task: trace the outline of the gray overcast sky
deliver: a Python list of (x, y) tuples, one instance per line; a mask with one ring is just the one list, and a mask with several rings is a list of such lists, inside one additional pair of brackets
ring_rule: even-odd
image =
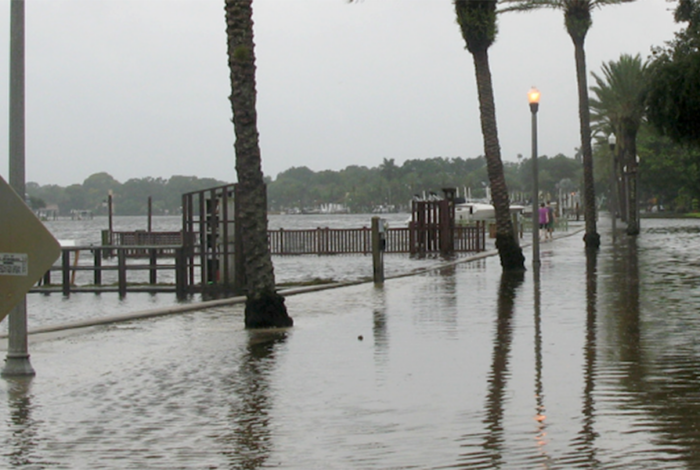
[[(64, 186), (80, 182), (93, 173), (106, 171), (122, 182), (132, 178), (190, 175), (236, 181), (225, 40), (223, 0), (26, 0), (26, 180)], [(274, 177), (291, 166), (307, 166), (315, 171), (356, 165), (377, 166), (385, 158), (394, 158), (399, 165), (405, 160), (438, 156), (471, 158), (483, 154), (473, 64), (458, 30), (451, 0), (366, 0), (352, 5), (343, 0), (254, 0), (259, 125), (264, 174)], [(526, 94), (533, 84), (542, 92), (539, 116), (539, 154), (572, 156), (579, 142), (573, 45), (565, 31), (562, 12), (552, 10), (501, 15), (497, 41), (490, 52), (503, 160), (516, 162), (518, 153), (530, 157), (530, 117)], [(622, 53), (649, 55), (650, 47), (671, 39), (678, 26), (672, 21), (673, 4), (662, 0), (639, 0), (633, 3), (596, 10), (586, 44), (588, 71), (599, 71), (602, 61), (617, 60)], [(9, 1), (4, 0), (0, 20), (0, 89), (8, 90), (9, 58)], [(8, 178), (7, 133), (0, 132), (0, 175)], [(0, 129), (8, 129), (8, 92), (0, 93)]]

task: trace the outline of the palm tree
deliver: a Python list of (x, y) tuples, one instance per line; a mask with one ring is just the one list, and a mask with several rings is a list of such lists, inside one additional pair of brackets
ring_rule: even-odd
[(480, 116), (486, 161), (496, 219), (496, 245), (498, 249), (501, 265), (504, 271), (524, 271), (524, 256), (517, 240), (510, 214), (510, 202), (504, 174), (497, 129), (494, 98), (488, 55), (488, 50), (495, 40), (497, 30), (496, 21), (496, 8), (497, 0), (454, 0), (457, 19), (468, 50), (473, 56), (480, 108)]
[(638, 167), (636, 145), (636, 137), (645, 115), (647, 88), (647, 64), (643, 62), (639, 54), (634, 56), (623, 54), (617, 62), (611, 61), (602, 65), (602, 77), (592, 72), (596, 85), (590, 88), (597, 97), (591, 100), (592, 120), (599, 125), (606, 125), (617, 137), (617, 147), (620, 156), (619, 161), (626, 177), (627, 234), (632, 235), (639, 235), (639, 225), (636, 177)]
[[(498, 138), (492, 83), (488, 55), (488, 49), (494, 42), (497, 30), (496, 23), (496, 8), (497, 0), (454, 0), (456, 15), (467, 48), (473, 56), (480, 107), (481, 126), (491, 192), (496, 218), (496, 243), (502, 268), (506, 271), (525, 271), (523, 251), (519, 245), (510, 215), (510, 204), (500, 152), (500, 146)], [(358, 0), (347, 0), (351, 2)]]
[(577, 81), (578, 89), (581, 148), (583, 160), (585, 229), (584, 242), (587, 248), (597, 249), (600, 245), (600, 236), (597, 232), (595, 198), (589, 103), (584, 43), (588, 31), (592, 25), (591, 11), (595, 8), (607, 5), (618, 4), (635, 0), (500, 0), (507, 6), (500, 11), (527, 11), (542, 8), (551, 8), (563, 11), (566, 29), (574, 44)]
[(228, 61), (230, 70), (231, 92), (230, 101), (232, 106), (235, 137), (236, 168), (238, 180), (237, 198), (240, 209), (238, 222), (242, 227), (246, 286), (245, 327), (258, 328), (290, 326), (294, 323), (288, 315), (283, 297), (275, 291), (275, 278), (267, 238), (267, 212), (266, 189), (261, 168), (261, 160), (257, 126), (255, 66), (252, 13), (252, 0), (225, 0)]

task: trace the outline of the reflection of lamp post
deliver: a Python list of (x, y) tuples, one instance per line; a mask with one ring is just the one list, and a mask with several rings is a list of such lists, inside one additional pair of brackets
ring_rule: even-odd
[(528, 93), (528, 97), (532, 118), (532, 157), (533, 179), (532, 208), (532, 249), (533, 255), (532, 264), (536, 267), (540, 266), (539, 238), (539, 234), (538, 185), (537, 145), (537, 114), (540, 96), (540, 92), (533, 86)]
[(616, 217), (617, 205), (615, 202), (617, 190), (616, 185), (616, 176), (615, 153), (616, 137), (614, 133), (611, 133), (608, 138), (608, 141), (611, 153), (611, 160), (612, 166), (610, 181), (611, 179), (610, 209), (612, 221), (612, 228), (613, 240), (615, 239), (616, 223)]

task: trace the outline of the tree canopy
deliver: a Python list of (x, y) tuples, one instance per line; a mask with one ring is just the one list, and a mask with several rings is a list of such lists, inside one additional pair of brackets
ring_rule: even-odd
[(700, 80), (700, 2), (696, 0), (680, 0), (675, 11), (676, 22), (686, 23), (686, 27), (677, 33), (674, 40), (659, 48), (655, 49), (650, 66), (651, 79), (648, 100), (648, 120), (661, 134), (669, 137), (678, 142), (684, 142), (696, 145), (700, 144)]

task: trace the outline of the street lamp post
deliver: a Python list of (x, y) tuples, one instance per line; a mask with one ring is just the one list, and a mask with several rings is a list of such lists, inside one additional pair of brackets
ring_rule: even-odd
[(533, 191), (532, 194), (532, 261), (533, 267), (540, 267), (539, 226), (539, 214), (538, 201), (539, 201), (537, 153), (537, 113), (539, 105), (540, 93), (534, 86), (528, 91), (528, 99), (531, 112), (532, 146)]
[(638, 155), (633, 155), (627, 169), (628, 189), (628, 212), (627, 235), (638, 235), (640, 231), (639, 213), (638, 166)]
[[(25, 171), (25, 50), (25, 36), (24, 32), (25, 20), (24, 0), (12, 0), (10, 4), (10, 89), (9, 112), (10, 116), (9, 129), (9, 184), (22, 199), (26, 198)], [(27, 332), (27, 305), (25, 296), (10, 313), (8, 319), (8, 347), (4, 368), (0, 372), (1, 376), (34, 376), (35, 372), (29, 360)]]
[(610, 196), (610, 208), (612, 223), (612, 232), (613, 240), (615, 239), (616, 227), (616, 218), (617, 206), (616, 202), (617, 190), (616, 184), (617, 180), (616, 173), (615, 154), (616, 138), (615, 134), (611, 133), (608, 138), (609, 147), (611, 152), (611, 174), (610, 179), (611, 183)]

